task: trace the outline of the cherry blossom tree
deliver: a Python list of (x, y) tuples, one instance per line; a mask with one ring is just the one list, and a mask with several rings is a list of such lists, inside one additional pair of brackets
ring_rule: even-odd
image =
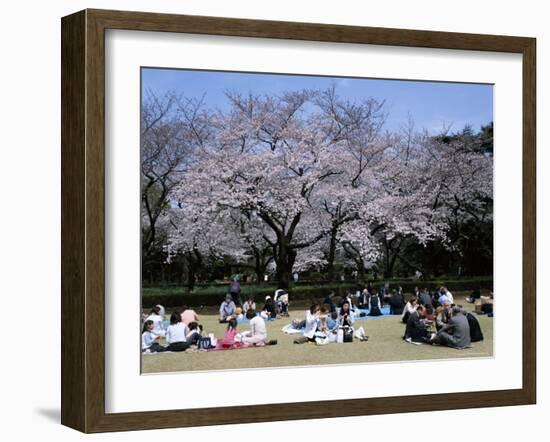
[(371, 99), (354, 102), (341, 99), (334, 87), (325, 90), (292, 91), (276, 96), (244, 95), (231, 92), (227, 94), (229, 110), (200, 111), (194, 102), (185, 102), (178, 117), (182, 124), (187, 156), (179, 161), (174, 183), (164, 196), (167, 231), (166, 250), (169, 256), (186, 255), (198, 265), (229, 258), (240, 266), (253, 268), (259, 281), (268, 267), (274, 266), (276, 279), (281, 287), (288, 287), (293, 271), (324, 270), (332, 279), (336, 260), (345, 260), (361, 274), (382, 262), (386, 272), (391, 272), (397, 259), (414, 269), (421, 265), (409, 260), (405, 251), (407, 247), (425, 248), (436, 241), (451, 248), (458, 225), (469, 219), (488, 221), (492, 213), (492, 158), (472, 139), (463, 136), (450, 139), (415, 130), (412, 118), (400, 131), (393, 133), (384, 130), (386, 115), (383, 102)]

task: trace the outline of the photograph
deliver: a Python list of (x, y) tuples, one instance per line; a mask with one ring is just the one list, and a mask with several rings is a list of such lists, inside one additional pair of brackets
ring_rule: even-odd
[(141, 68), (140, 146), (141, 190), (141, 319), (139, 327), (142, 374), (156, 373), (400, 362), (493, 357), (493, 84), (165, 68), (145, 66)]

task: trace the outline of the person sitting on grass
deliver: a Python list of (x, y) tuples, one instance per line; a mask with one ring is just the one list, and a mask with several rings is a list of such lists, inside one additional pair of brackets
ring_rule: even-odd
[(339, 314), (339, 325), (341, 326), (348, 327), (352, 327), (354, 322), (353, 315), (351, 311), (351, 307), (350, 302), (346, 299), (345, 299), (342, 304)]
[(402, 315), (405, 304), (406, 306), (406, 301), (400, 287), (399, 290), (394, 290), (389, 300), (390, 310), (390, 315)]
[(434, 322), (436, 318), (436, 314), (433, 306), (431, 305), (433, 304), (425, 304), (427, 305), (423, 305), (425, 309), (425, 318), (427, 321)]
[(371, 295), (369, 296), (369, 300), (368, 305), (369, 311), (368, 315), (371, 316), (381, 316), (382, 314), (381, 310), (380, 309), (381, 305), (381, 301), (376, 288), (372, 288), (371, 291)]
[(202, 337), (202, 326), (201, 326), (196, 322), (194, 321), (188, 324), (188, 331), (186, 336), (186, 340), (190, 346), (193, 345), (197, 345), (197, 343)]
[(423, 320), (425, 316), (425, 307), (420, 305), (416, 307), (416, 308), (413, 312), (409, 314), (407, 321), (404, 335), (403, 339), (411, 343), (426, 343), (430, 337), (426, 325)]
[(433, 301), (431, 296), (427, 289), (427, 288), (424, 287), (420, 292), (418, 299), (419, 304), (425, 306), (429, 306), (427, 305), (433, 306)]
[(303, 335), (295, 339), (294, 342), (296, 344), (301, 344), (309, 342), (315, 342), (315, 334), (318, 330), (320, 313), (320, 307), (318, 303), (314, 303), (306, 313)]
[(243, 310), (245, 313), (252, 309), (252, 310), (256, 310), (256, 304), (253, 296), (249, 296), (248, 298), (243, 305)]
[(465, 298), (466, 302), (471, 303), (475, 303), (476, 301), (477, 300), (481, 298), (481, 290), (479, 286), (475, 288), (469, 297)]
[(436, 327), (439, 331), (444, 325), (448, 323), (452, 315), (452, 307), (448, 300), (445, 300), (443, 305), (439, 306), (436, 310)]
[(220, 348), (226, 349), (230, 348), (234, 346), (236, 342), (235, 338), (237, 333), (237, 323), (236, 319), (229, 319), (227, 322), (227, 328), (223, 338), (217, 341), (217, 348), (222, 349)]
[(334, 302), (334, 298), (335, 294), (334, 292), (330, 292), (325, 298), (323, 302), (323, 304), (326, 304), (329, 308), (330, 313), (337, 312), (337, 308), (335, 303)]
[(167, 351), (178, 352), (184, 351), (190, 346), (186, 339), (186, 325), (182, 322), (181, 318), (181, 314), (178, 310), (173, 312), (170, 318), (170, 324), (167, 329), (166, 334), (166, 340), (169, 345), (166, 348)]
[(164, 325), (164, 313), (163, 315), (164, 308), (160, 305), (154, 305), (151, 309), (149, 316), (146, 319), (146, 321), (152, 321), (154, 325), (153, 326), (153, 332), (158, 336), (164, 337), (166, 331)]
[(220, 316), (219, 323), (226, 323), (231, 320), (235, 318), (236, 306), (232, 299), (232, 296), (229, 294), (227, 294), (224, 301), (221, 303), (219, 311)]
[(357, 301), (357, 307), (360, 309), (369, 309), (369, 299), (371, 295), (368, 289), (366, 287), (361, 293), (358, 298)]
[(327, 318), (327, 326), (330, 331), (336, 331), (338, 327), (338, 312), (334, 311), (329, 314)]
[(448, 322), (435, 334), (431, 337), (431, 342), (437, 344), (446, 346), (457, 349), (469, 348), (471, 345), (470, 330), (467, 318), (464, 316), (460, 307), (454, 306), (452, 309), (452, 315)]
[(342, 301), (340, 305), (340, 308), (342, 308), (343, 304), (347, 302), (349, 305), (349, 310), (351, 311), (355, 309), (355, 306), (353, 302), (353, 295), (350, 293), (348, 293), (344, 299)]
[(389, 305), (392, 294), (390, 290), (390, 287), (388, 282), (386, 282), (385, 284), (380, 287), (379, 294), (380, 298), (381, 296), (382, 305), (387, 304), (385, 305)]
[(262, 311), (262, 315), (266, 319), (276, 319), (277, 315), (277, 307), (275, 301), (270, 297), (272, 296), (266, 296), (265, 301), (265, 303)]
[(187, 328), (191, 322), (199, 322), (199, 318), (197, 314), (194, 310), (189, 308), (188, 306), (184, 305), (181, 309), (181, 320), (185, 325)]
[(401, 318), (403, 323), (407, 323), (409, 315), (416, 311), (417, 305), (417, 298), (414, 296), (412, 296), (405, 306), (403, 313)]
[(162, 352), (166, 351), (166, 348), (157, 342), (161, 337), (153, 332), (154, 328), (154, 322), (151, 320), (146, 320), (143, 325), (142, 334), (142, 352), (151, 353), (155, 353)]
[(241, 342), (246, 345), (254, 345), (258, 346), (269, 345), (274, 345), (278, 342), (275, 340), (268, 341), (267, 336), (267, 330), (265, 320), (260, 316), (262, 315), (257, 315), (255, 310), (249, 309), (246, 313), (246, 318), (250, 320), (250, 331), (243, 331), (242, 336)]
[(446, 303), (447, 300), (449, 304), (454, 304), (454, 298), (451, 292), (444, 286), (442, 286), (439, 291), (440, 295), (439, 299), (438, 301), (440, 305), (442, 305)]
[(328, 334), (329, 332), (328, 322), (329, 316), (329, 310), (327, 306), (323, 305), (320, 309), (319, 316), (319, 322), (318, 331)]
[(471, 342), (479, 342), (485, 340), (482, 332), (481, 327), (476, 317), (472, 313), (467, 311), (460, 305), (457, 306), (462, 309), (463, 315), (467, 318), (470, 330), (470, 338)]

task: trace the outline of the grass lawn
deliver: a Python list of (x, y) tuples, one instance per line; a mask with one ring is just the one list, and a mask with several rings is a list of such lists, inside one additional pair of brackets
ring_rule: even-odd
[[(400, 321), (398, 316), (391, 316), (356, 320), (356, 327), (363, 326), (369, 338), (369, 342), (360, 342), (356, 340), (352, 343), (339, 344), (333, 343), (323, 346), (317, 346), (313, 344), (293, 344), (296, 335), (285, 335), (280, 329), (294, 318), (300, 319), (304, 317), (305, 308), (290, 310), (290, 317), (267, 322), (268, 339), (278, 339), (278, 344), (274, 346), (210, 352), (198, 351), (189, 351), (177, 353), (142, 354), (142, 373), (149, 373), (206, 370), (217, 370), (251, 368), (336, 364), (393, 361), (489, 357), (493, 355), (493, 319), (483, 315), (476, 315), (486, 340), (472, 344), (472, 349), (458, 350), (437, 346), (409, 344), (402, 340), (404, 325)], [(206, 333), (213, 333), (217, 337), (222, 337), (226, 327), (225, 323), (219, 325), (217, 313), (206, 314), (202, 313), (200, 319)], [(473, 306), (462, 301), (466, 293), (456, 293), (455, 300), (469, 310), (473, 310)], [(248, 324), (238, 324), (241, 331), (247, 329)]]

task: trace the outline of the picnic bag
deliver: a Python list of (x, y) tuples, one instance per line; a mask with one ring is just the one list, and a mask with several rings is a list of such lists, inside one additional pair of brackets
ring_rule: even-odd
[(198, 339), (197, 344), (197, 348), (200, 349), (204, 349), (204, 350), (212, 348), (211, 341), (210, 337), (202, 337)]

